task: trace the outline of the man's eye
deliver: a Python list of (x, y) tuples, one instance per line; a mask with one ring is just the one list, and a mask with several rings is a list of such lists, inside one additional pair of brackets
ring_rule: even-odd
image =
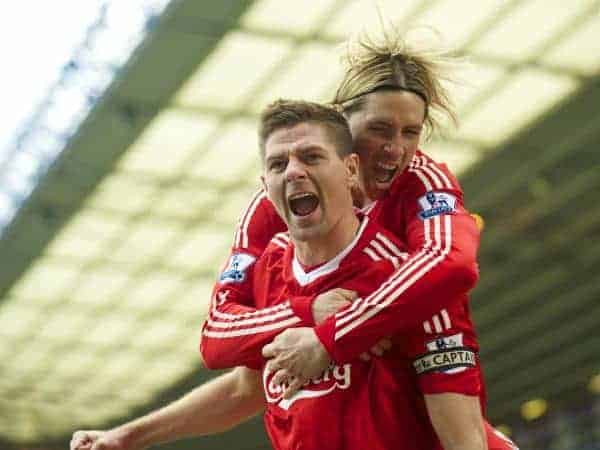
[(272, 161), (269, 165), (269, 170), (276, 171), (281, 171), (285, 168), (285, 164), (284, 161), (279, 160), (277, 161)]
[(384, 124), (374, 124), (369, 127), (369, 130), (377, 134), (386, 136), (390, 134), (391, 134), (391, 130), (389, 126), (387, 126)]
[(320, 155), (316, 154), (309, 154), (304, 158), (309, 162), (315, 162), (319, 160), (320, 159)]

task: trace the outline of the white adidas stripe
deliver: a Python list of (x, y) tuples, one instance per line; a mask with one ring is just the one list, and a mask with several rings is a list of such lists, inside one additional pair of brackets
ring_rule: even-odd
[[(216, 328), (225, 328), (238, 327), (258, 324), (273, 321), (277, 319), (286, 318), (293, 315), (293, 310), (285, 310), (273, 314), (255, 318), (247, 319), (241, 319), (233, 321), (229, 320), (216, 320), (210, 317), (207, 321), (208, 326)], [(217, 316), (215, 314), (215, 319)]]
[[(426, 241), (423, 249), (412, 257), (412, 261), (410, 261), (396, 273), (395, 273), (372, 294), (367, 298), (372, 298), (380, 293), (387, 294), (391, 289), (395, 283), (395, 281), (398, 277), (402, 276), (407, 272), (413, 270), (413, 266), (421, 262), (421, 258), (428, 258), (427, 254), (431, 251), (430, 226), (430, 220), (426, 220), (424, 223), (425, 233), (424, 233)], [(358, 309), (359, 305), (367, 307), (365, 304), (357, 300), (353, 303), (353, 307), (336, 314), (336, 324), (345, 324), (344, 317), (350, 314), (351, 310), (355, 310)]]
[(384, 235), (378, 232), (376, 235), (376, 237), (379, 241), (385, 245), (387, 249), (394, 253), (397, 256), (403, 258), (406, 254), (407, 256), (406, 252), (402, 252), (397, 246)]
[(288, 243), (285, 241), (276, 236), (271, 241), (271, 242), (284, 249), (288, 247)]
[(382, 244), (375, 240), (372, 240), (370, 244), (386, 259), (391, 262), (395, 269), (396, 269), (400, 266), (400, 262), (398, 258), (399, 257), (394, 256), (384, 249)]
[(291, 326), (301, 321), (301, 319), (297, 317), (293, 317), (288, 320), (268, 325), (251, 328), (237, 330), (227, 331), (213, 331), (206, 329), (203, 331), (203, 335), (212, 338), (230, 338), (260, 333), (274, 330)]
[(448, 313), (446, 309), (442, 309), (441, 311), (441, 315), (446, 329), (450, 329), (452, 328), (451, 323), (451, 321)]
[(420, 170), (416, 169), (409, 169), (410, 172), (415, 173), (420, 180), (424, 185), (427, 191), (432, 191), (433, 187), (429, 181), (426, 177)]
[(432, 318), (432, 319), (436, 333), (440, 333), (443, 332), (443, 329), (438, 315), (434, 315)]
[[(414, 260), (407, 264), (399, 271), (394, 275), (376, 291), (366, 299), (371, 299), (369, 303), (373, 305), (377, 303), (380, 298), (390, 293), (396, 286), (402, 280), (416, 271), (422, 266), (427, 264), (429, 259), (436, 255), (440, 251), (439, 240), (434, 248), (424, 248), (412, 258)], [(427, 246), (431, 247), (431, 243), (429, 239), (430, 231), (427, 234)], [(342, 318), (340, 312), (336, 317)], [(433, 227), (438, 229), (438, 226)]]
[[(344, 327), (336, 331), (335, 336), (335, 340), (337, 340), (370, 318), (377, 314), (390, 304), (408, 288), (421, 278), (434, 267), (444, 260), (450, 251), (451, 237), (451, 222), (449, 216), (444, 216), (445, 226), (445, 234), (446, 240), (444, 249), (440, 255), (432, 259), (433, 254), (423, 261), (408, 264), (413, 269), (422, 266), (419, 271), (410, 278), (406, 279), (413, 270), (402, 270), (398, 276), (394, 277), (394, 281), (383, 290), (381, 292), (377, 291), (370, 297), (368, 297), (364, 303), (372, 308), (365, 311)], [(436, 221), (435, 232), (436, 238), (440, 234), (439, 225), (439, 216), (435, 216)], [(436, 239), (437, 246), (441, 242)], [(422, 267), (423, 262), (427, 263)], [(424, 223), (428, 223), (427, 219)]]
[(381, 259), (382, 258), (378, 256), (374, 250), (368, 247), (364, 248), (363, 251), (375, 261), (380, 261)]
[[(452, 328), (450, 318), (448, 313), (446, 309), (441, 309), (440, 313), (442, 320), (440, 323), (440, 316), (437, 314), (431, 317), (434, 324), (436, 333), (441, 333), (444, 329), (448, 330)], [(431, 334), (433, 333), (430, 321), (428, 320), (423, 322), (423, 326), (426, 333)]]
[[(407, 264), (396, 273), (391, 276), (381, 287), (370, 296), (365, 298), (360, 304), (360, 308), (356, 305), (355, 310), (351, 315), (349, 311), (343, 311), (337, 314), (336, 315), (336, 326), (341, 326), (357, 317), (370, 307), (376, 305), (379, 300), (379, 296), (384, 295), (391, 294), (397, 283), (408, 276), (412, 274), (428, 261), (432, 257), (424, 250), (422, 250)], [(357, 300), (355, 304), (359, 303)]]
[(259, 190), (255, 195), (249, 204), (245, 212), (242, 216), (238, 229), (235, 235), (235, 247), (242, 248), (248, 248), (248, 227), (251, 221), (253, 215), (256, 209), (260, 203), (266, 196), (265, 191)]
[(441, 178), (445, 188), (448, 189), (453, 189), (454, 187), (452, 183), (445, 173), (435, 164), (433, 163), (429, 163), (428, 166), (432, 170), (437, 173), (440, 178)]
[[(429, 220), (424, 220), (425, 236), (426, 241), (422, 250), (413, 257), (399, 272), (395, 274), (374, 293), (369, 297), (360, 300), (354, 303), (352, 308), (336, 315), (336, 340), (343, 336), (360, 324), (376, 314), (388, 305), (404, 291), (446, 257), (451, 247), (451, 221), (449, 216), (444, 216), (444, 235), (445, 239), (444, 248), (438, 256), (435, 255), (441, 250), (442, 244), (441, 222), (439, 216), (434, 216), (433, 241), (436, 245), (431, 249)], [(428, 165), (425, 157), (413, 159), (408, 171), (415, 173), (427, 190), (432, 190), (434, 182), (436, 188), (452, 187), (450, 181), (443, 173), (432, 164), (429, 169), (421, 166)], [(434, 325), (441, 330), (441, 324), (437, 316), (434, 320)], [(427, 320), (423, 325), (426, 331), (431, 330), (431, 326)], [(340, 329), (345, 323), (349, 324)], [(405, 279), (412, 274), (410, 279)], [(386, 295), (391, 295), (386, 300)], [(391, 289), (397, 289), (391, 293)], [(443, 316), (444, 322), (447, 318)], [(433, 173), (434, 169), (438, 174)], [(359, 308), (358, 303), (362, 303)]]
[(435, 189), (442, 189), (443, 185), (441, 181), (435, 173), (426, 165), (425, 165), (415, 170), (417, 170), (422, 171), (428, 175)]
[(215, 309), (213, 309), (210, 313), (216, 317), (228, 320), (234, 320), (243, 319), (261, 316), (267, 315), (287, 309), (291, 310), (290, 304), (289, 300), (280, 304), (270, 307), (250, 312), (246, 312), (238, 314), (223, 313)]
[(432, 330), (431, 325), (429, 321), (424, 321), (426, 322), (423, 322), (424, 331), (428, 334), (432, 334)]
[(290, 243), (291, 239), (288, 232), (280, 232), (274, 235), (282, 240)]
[(390, 259), (394, 257), (387, 251), (383, 248), (382, 244), (375, 240), (370, 241), (370, 245), (373, 248), (381, 255), (386, 259), (390, 260)]

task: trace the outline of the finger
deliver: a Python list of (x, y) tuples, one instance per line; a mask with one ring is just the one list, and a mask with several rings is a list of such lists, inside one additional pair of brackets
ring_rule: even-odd
[(292, 397), (301, 387), (303, 383), (300, 378), (296, 377), (295, 377), (291, 379), (286, 388), (284, 388), (283, 397), (284, 399), (288, 399)]
[(262, 352), (263, 357), (267, 358), (271, 358), (269, 357), (273, 356), (273, 344), (271, 343), (272, 344), (268, 344), (263, 347)]
[(284, 369), (279, 369), (275, 374), (272, 379), (273, 384), (276, 386), (283, 386), (289, 384), (290, 380), (293, 378), (290, 373), (286, 370)]
[(351, 301), (355, 300), (358, 296), (356, 291), (349, 290), (341, 288), (336, 288), (335, 292), (341, 295), (346, 299), (350, 301)]
[(73, 437), (70, 443), (70, 446), (71, 450), (73, 450), (79, 448), (84, 445), (90, 445), (91, 439), (90, 437), (87, 433), (79, 431), (74, 433)]
[(275, 342), (271, 342), (263, 347), (262, 352), (263, 357), (267, 358), (271, 358), (278, 355), (278, 347), (276, 343)]
[(282, 368), (279, 359), (275, 358), (274, 359), (270, 359), (267, 363), (265, 368), (267, 372), (275, 372)]
[(364, 353), (360, 354), (360, 358), (361, 360), (366, 362), (370, 360), (371, 358), (371, 356), (366, 352), (362, 352)]

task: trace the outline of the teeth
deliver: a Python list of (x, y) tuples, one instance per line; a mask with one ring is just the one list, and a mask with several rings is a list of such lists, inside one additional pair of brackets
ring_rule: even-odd
[(313, 195), (312, 193), (302, 192), (304, 193), (299, 193), (293, 194), (287, 198), (289, 198), (289, 200), (293, 200), (305, 197), (308, 197)]
[(379, 167), (385, 170), (395, 170), (397, 166), (393, 164), (378, 163), (378, 167)]

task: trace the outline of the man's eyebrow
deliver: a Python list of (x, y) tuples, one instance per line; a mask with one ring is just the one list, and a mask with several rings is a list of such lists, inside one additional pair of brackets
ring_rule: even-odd
[(274, 159), (279, 159), (284, 158), (287, 154), (288, 152), (284, 150), (279, 150), (274, 153), (272, 153), (264, 158), (267, 161)]
[[(392, 126), (394, 122), (393, 118), (385, 117), (374, 117), (366, 120), (369, 125), (378, 124), (388, 126)], [(424, 125), (418, 122), (413, 122), (415, 123), (410, 123), (402, 126), (402, 128), (409, 128), (422, 129)]]
[(316, 144), (308, 144), (304, 146), (299, 146), (296, 150), (300, 152), (317, 151), (324, 152), (325, 150), (324, 148)]

